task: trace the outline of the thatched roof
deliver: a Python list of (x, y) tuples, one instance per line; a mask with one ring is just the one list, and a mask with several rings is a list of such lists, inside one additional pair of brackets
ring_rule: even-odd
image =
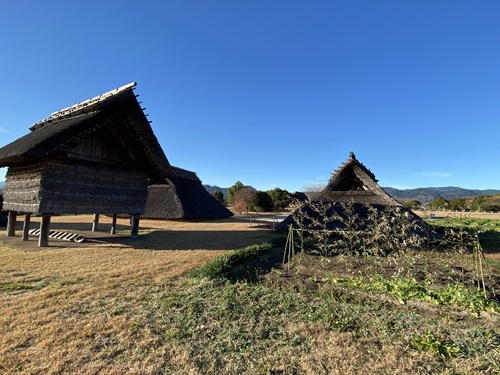
[(194, 172), (176, 167), (172, 167), (174, 175), (166, 179), (161, 183), (149, 186), (148, 191), (148, 199), (146, 205), (144, 216), (145, 218), (168, 219), (217, 219), (231, 216), (234, 214), (225, 207), (210, 194), (203, 186), (201, 181)]
[(348, 202), (372, 204), (393, 205), (400, 206), (401, 204), (384, 191), (378, 184), (374, 174), (360, 162), (356, 158), (353, 152), (351, 152), (349, 159), (345, 162), (332, 174), (328, 183), (324, 189), (318, 195), (317, 200), (328, 200), (338, 202)]
[(0, 167), (28, 164), (67, 153), (84, 138), (101, 131), (107, 130), (107, 139), (119, 142), (126, 149), (132, 164), (143, 170), (151, 177), (169, 176), (172, 172), (168, 161), (152, 130), (148, 120), (143, 111), (133, 91), (135, 83), (133, 83), (53, 113), (47, 118), (35, 124), (30, 128), (31, 132), (9, 144), (0, 148)]
[[(397, 201), (388, 194), (378, 185), (374, 174), (360, 162), (356, 159), (355, 155), (351, 151), (349, 159), (340, 166), (332, 175), (328, 183), (322, 191), (315, 196), (314, 202), (324, 202), (328, 204), (328, 209), (326, 213), (329, 217), (335, 216), (340, 217), (345, 216), (343, 204), (348, 204), (353, 211), (353, 215), (358, 216), (361, 221), (365, 220), (368, 214), (368, 206), (372, 207), (379, 212), (384, 211), (387, 206), (396, 207), (405, 212), (410, 220), (415, 222), (423, 228), (425, 225), (417, 215), (405, 208)], [(276, 228), (278, 231), (287, 231), (290, 225), (298, 227), (295, 217), (300, 214), (303, 218), (309, 216), (312, 218), (318, 215), (313, 208), (314, 203), (306, 202), (293, 213), (283, 220)], [(342, 224), (338, 221), (333, 221), (329, 223), (328, 228), (331, 229)]]

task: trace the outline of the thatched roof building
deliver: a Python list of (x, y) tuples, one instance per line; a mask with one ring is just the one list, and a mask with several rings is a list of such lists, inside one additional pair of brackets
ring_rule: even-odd
[[(380, 212), (384, 210), (388, 207), (399, 207), (400, 210), (406, 212), (409, 219), (422, 229), (421, 232), (424, 234), (426, 225), (417, 215), (402, 206), (402, 204), (393, 198), (382, 189), (378, 184), (374, 174), (360, 162), (356, 159), (355, 155), (351, 151), (349, 159), (340, 166), (331, 176), (330, 180), (323, 190), (315, 195), (314, 202), (329, 202), (333, 203), (326, 213), (329, 217), (340, 216), (346, 217), (342, 204), (351, 204), (355, 215), (359, 217), (360, 221), (364, 221), (369, 213), (368, 206), (372, 207)], [(287, 231), (290, 225), (297, 227), (296, 217), (319, 216), (312, 207), (313, 202), (306, 200), (297, 210), (282, 221), (276, 228), (278, 231)], [(332, 221), (328, 224), (329, 229), (344, 225), (339, 221)]]
[(351, 152), (349, 159), (345, 162), (332, 174), (328, 183), (325, 187), (319, 194), (317, 200), (329, 200), (337, 202), (352, 202), (366, 204), (375, 204), (401, 206), (399, 202), (393, 198), (388, 194), (378, 185), (378, 181), (373, 173), (360, 162), (356, 158), (353, 152)]
[(173, 175), (156, 184), (149, 186), (149, 193), (144, 215), (145, 218), (166, 219), (182, 219), (186, 220), (197, 219), (218, 219), (228, 217), (234, 214), (225, 207), (210, 194), (203, 186), (201, 181), (194, 172), (172, 166)]
[(4, 210), (12, 214), (13, 221), (17, 212), (48, 216), (56, 214), (130, 214), (136, 218), (144, 212), (150, 183), (172, 175), (172, 169), (155, 136), (149, 122), (134, 93), (135, 82), (56, 112), (31, 127), (31, 132), (0, 149), (0, 167), (8, 167), (4, 189)]

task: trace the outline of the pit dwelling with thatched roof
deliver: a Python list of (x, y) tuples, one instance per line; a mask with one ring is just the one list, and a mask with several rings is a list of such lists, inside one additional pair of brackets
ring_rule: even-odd
[[(306, 226), (310, 229), (315, 229), (312, 223), (319, 217), (319, 213), (312, 207), (318, 202), (328, 203), (328, 208), (324, 214), (330, 218), (336, 217), (340, 220), (331, 220), (326, 224), (327, 229), (346, 227), (342, 220), (346, 218), (346, 204), (351, 211), (351, 215), (356, 217), (359, 223), (365, 223), (358, 226), (361, 231), (370, 222), (368, 217), (372, 208), (380, 212), (389, 211), (388, 208), (394, 208), (405, 213), (405, 217), (411, 222), (416, 232), (424, 236), (429, 234), (429, 227), (423, 220), (410, 210), (406, 208), (399, 202), (393, 198), (380, 187), (374, 173), (358, 160), (352, 151), (349, 157), (331, 176), (328, 183), (323, 190), (309, 199), (305, 199), (295, 211), (287, 217), (275, 228), (279, 231), (288, 231), (290, 227), (295, 228)], [(300, 217), (303, 222), (299, 224), (296, 220)], [(297, 196), (305, 196), (303, 193)]]
[(210, 194), (203, 186), (201, 180), (197, 177), (196, 173), (188, 170), (172, 166), (173, 175), (149, 186), (148, 191), (148, 197), (143, 218), (159, 219), (186, 220), (219, 219), (233, 216), (233, 213)]
[(8, 167), (4, 189), (4, 210), (8, 213), (7, 236), (14, 236), (16, 218), (19, 213), (25, 214), (23, 240), (28, 237), (30, 215), (42, 216), (39, 246), (48, 246), (50, 216), (64, 214), (105, 214), (110, 215), (125, 214), (131, 216), (131, 237), (138, 236), (139, 215), (144, 213), (150, 183), (173, 176), (173, 171), (134, 92), (136, 83), (132, 83), (56, 112), (31, 127), (29, 133), (0, 149), (0, 167)]

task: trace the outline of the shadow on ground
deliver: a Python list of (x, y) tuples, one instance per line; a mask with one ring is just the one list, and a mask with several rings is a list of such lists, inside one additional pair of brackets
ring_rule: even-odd
[[(49, 247), (38, 248), (38, 236), (31, 235), (27, 241), (22, 241), (22, 225), (16, 227), (16, 236), (0, 238), (0, 241), (12, 247), (23, 250), (36, 250), (41, 251), (45, 249), (85, 247), (99, 245), (121, 245), (140, 250), (232, 250), (268, 241), (281, 235), (277, 232), (268, 229), (250, 228), (246, 230), (189, 230), (163, 229), (153, 228), (145, 222), (140, 231), (139, 237), (135, 239), (130, 237), (130, 228), (126, 225), (117, 225), (117, 235), (110, 234), (111, 224), (99, 225), (99, 231), (91, 232), (91, 224), (85, 223), (54, 223), (51, 227), (51, 231), (60, 231), (78, 234), (87, 237), (82, 243), (78, 243), (49, 237)], [(34, 224), (32, 228), (37, 229), (39, 224)]]

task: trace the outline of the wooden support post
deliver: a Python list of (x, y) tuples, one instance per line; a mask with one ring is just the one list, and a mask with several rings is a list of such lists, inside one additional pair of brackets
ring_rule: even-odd
[(131, 237), (135, 239), (138, 238), (139, 226), (139, 214), (134, 214), (132, 215), (131, 216)]
[(92, 232), (94, 232), (98, 230), (99, 218), (99, 214), (94, 214), (93, 219)]
[(113, 214), (112, 219), (111, 234), (116, 234), (116, 226), (117, 218), (117, 214)]
[(49, 243), (50, 223), (51, 216), (49, 215), (42, 215), (41, 220), (40, 228), (39, 241), (38, 246), (41, 247), (47, 247)]
[(22, 239), (23, 241), (27, 241), (29, 240), (29, 236), (30, 224), (31, 213), (26, 213), (25, 216), (23, 227), (23, 232)]
[(9, 211), (8, 214), (8, 220), (7, 227), (6, 236), (12, 237), (15, 236), (15, 232), (17, 216), (17, 212), (13, 211)]

